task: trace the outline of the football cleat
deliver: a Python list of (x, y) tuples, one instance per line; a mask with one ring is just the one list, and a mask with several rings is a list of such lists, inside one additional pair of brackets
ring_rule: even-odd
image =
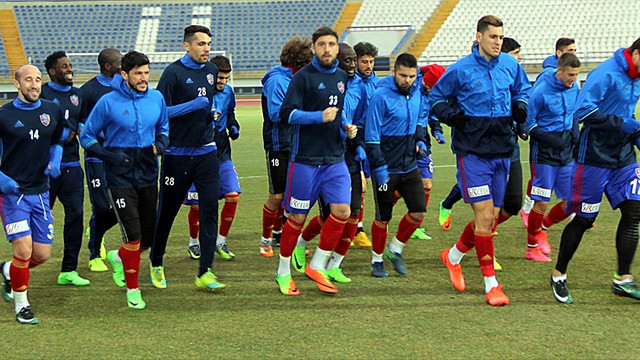
[(336, 266), (336, 267), (331, 268), (327, 273), (329, 279), (335, 281), (339, 283), (348, 283), (352, 282), (352, 279), (344, 275), (342, 269)]
[(552, 259), (544, 255), (540, 248), (541, 247), (537, 247), (531, 248), (532, 247), (527, 247), (525, 255), (525, 258), (529, 260), (541, 262), (550, 262), (553, 260)]
[(323, 269), (315, 270), (311, 269), (309, 265), (306, 265), (305, 270), (305, 274), (311, 279), (316, 282), (317, 287), (321, 292), (329, 294), (334, 294), (338, 293), (337, 287), (331, 283), (328, 277), (327, 271)]
[(21, 308), (21, 309), (16, 315), (16, 321), (20, 323), (21, 324), (34, 325), (39, 323), (38, 319), (36, 318), (31, 310), (30, 306), (28, 306)]
[(453, 286), (459, 291), (464, 291), (466, 287), (463, 275), (462, 276), (461, 268), (460, 264), (453, 265), (450, 261), (448, 257), (450, 249), (445, 249), (440, 253), (440, 257), (441, 261), (445, 264), (449, 273), (449, 278)]
[(295, 284), (290, 274), (280, 276), (276, 274), (275, 277), (277, 283), (279, 287), (280, 292), (284, 295), (293, 296), (299, 295), (300, 293)]
[(540, 249), (543, 254), (547, 255), (551, 254), (552, 251), (549, 243), (547, 234), (545, 230), (541, 230), (538, 234), (537, 236), (538, 244)]
[(188, 246), (188, 253), (190, 257), (190, 258), (195, 260), (200, 259), (201, 255), (201, 252), (199, 244), (196, 244)]
[(494, 267), (494, 271), (502, 271), (503, 269), (501, 265), (494, 256), (493, 263)]
[(429, 240), (430, 240), (433, 238), (427, 234), (424, 228), (417, 228), (411, 236), (412, 239)]
[(574, 302), (569, 292), (567, 285), (567, 280), (554, 281), (552, 276), (550, 279), (550, 284), (552, 289), (555, 300), (559, 302), (569, 304)]
[(305, 247), (297, 246), (295, 246), (292, 255), (291, 263), (294, 269), (300, 273), (305, 273), (306, 257), (305, 251), (306, 251)]
[(123, 266), (122, 264), (116, 262), (115, 255), (118, 250), (112, 250), (107, 253), (107, 258), (111, 264), (113, 269), (112, 277), (116, 285), (120, 287), (124, 287), (126, 285)]
[(80, 277), (76, 271), (72, 271), (68, 272), (61, 272), (58, 277), (57, 282), (60, 285), (86, 286), (90, 284), (90, 280)]
[(354, 236), (353, 243), (354, 244), (360, 247), (367, 248), (371, 248), (372, 244), (366, 233), (364, 231), (360, 231)]
[(438, 220), (440, 225), (443, 230), (449, 230), (451, 225), (450, 221), (451, 219), (451, 214), (452, 210), (450, 209), (446, 209), (442, 206), (443, 202), (442, 200), (440, 203)]
[(211, 271), (211, 269), (207, 269), (209, 270), (204, 274), (199, 277), (196, 277), (195, 284), (198, 288), (204, 289), (213, 292), (221, 291), (225, 289), (226, 285), (218, 282), (217, 278)]
[(216, 246), (216, 251), (224, 260), (231, 261), (235, 259), (235, 254), (229, 250), (228, 251), (227, 244), (225, 243), (220, 246)]
[(528, 228), (528, 221), (529, 213), (525, 213), (523, 209), (522, 210), (521, 208), (520, 213), (523, 223), (524, 227), (527, 228)]
[(141, 310), (145, 308), (146, 307), (146, 303), (145, 302), (142, 298), (140, 289), (134, 289), (136, 290), (128, 291), (126, 295), (127, 299), (127, 304), (129, 308)]
[(626, 282), (622, 284), (618, 284), (614, 282), (612, 286), (612, 292), (614, 296), (621, 297), (626, 297), (631, 298), (636, 300), (640, 300), (640, 290), (632, 279), (630, 282)]
[(274, 255), (274, 253), (272, 249), (271, 242), (269, 239), (267, 242), (261, 241), (260, 244), (260, 254), (265, 257), (273, 257)]
[(402, 256), (400, 253), (391, 252), (388, 247), (385, 247), (384, 254), (386, 258), (392, 262), (394, 269), (398, 274), (402, 275), (406, 275), (407, 273), (407, 269)]
[(108, 271), (108, 268), (101, 257), (96, 257), (98, 258), (91, 259), (88, 264), (90, 271), (95, 272), (104, 272)]
[(373, 277), (383, 278), (387, 278), (389, 276), (384, 267), (384, 263), (381, 261), (377, 262), (372, 262), (371, 265), (371, 273)]
[(164, 272), (164, 268), (163, 266), (159, 266), (155, 267), (150, 263), (150, 281), (153, 286), (160, 289), (163, 289), (167, 287), (166, 280)]
[(497, 286), (492, 288), (489, 292), (485, 294), (485, 298), (487, 303), (492, 306), (504, 306), (509, 304), (510, 299), (503, 293), (502, 288), (502, 283)]

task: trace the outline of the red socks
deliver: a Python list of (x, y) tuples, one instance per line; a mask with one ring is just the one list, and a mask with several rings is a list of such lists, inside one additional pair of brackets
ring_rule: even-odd
[(218, 231), (220, 235), (226, 237), (233, 222), (236, 213), (237, 205), (239, 198), (240, 194), (235, 194), (231, 195), (225, 195), (225, 203), (221, 212), (220, 217), (220, 222)]
[(29, 269), (30, 259), (23, 259), (19, 258), (14, 255), (10, 265), (9, 271), (9, 275), (11, 279), (11, 287), (13, 291), (22, 292), (26, 291), (28, 287), (30, 273)]
[(411, 236), (420, 225), (422, 223), (422, 219), (419, 220), (414, 218), (409, 214), (407, 213), (402, 219), (399, 224), (397, 232), (396, 237), (400, 242), (405, 243), (408, 241)]
[(460, 237), (456, 243), (456, 247), (460, 252), (465, 253), (472, 249), (475, 245), (474, 238), (474, 232), (475, 226), (474, 221), (470, 221), (465, 227)]
[(549, 212), (544, 218), (542, 223), (546, 229), (557, 223), (561, 222), (569, 216), (563, 208), (562, 201), (553, 206)]
[(494, 266), (494, 257), (493, 236), (491, 233), (478, 232), (474, 233), (474, 238), (476, 251), (480, 266), (481, 272), (484, 277), (490, 277), (495, 275)]
[(282, 230), (281, 240), (280, 255), (283, 257), (290, 257), (296, 245), (299, 236), (302, 230), (302, 224), (298, 223), (289, 217), (285, 223)]
[(311, 219), (302, 232), (302, 238), (306, 241), (310, 241), (321, 232), (324, 222), (321, 217), (318, 215)]
[(320, 234), (320, 241), (318, 247), (319, 249), (327, 251), (333, 251), (336, 246), (338, 242), (342, 237), (343, 231), (347, 221), (347, 219), (340, 218), (334, 215), (335, 214), (330, 214), (322, 227)]
[(337, 253), (344, 256), (347, 252), (356, 233), (357, 229), (358, 222), (358, 217), (349, 217), (343, 231), (341, 240), (340, 240), (333, 251)]
[(528, 236), (527, 242), (529, 247), (534, 247), (538, 245), (537, 235), (541, 230), (543, 219), (543, 214), (539, 212), (533, 207), (529, 215), (528, 226), (527, 232)]
[(139, 288), (138, 279), (138, 275), (140, 264), (140, 241), (132, 241), (134, 242), (123, 243), (119, 250), (118, 254), (122, 260), (123, 265), (126, 284), (128, 289), (134, 289)]
[(372, 251), (377, 254), (383, 254), (386, 243), (387, 237), (387, 223), (382, 222), (377, 220), (374, 220), (371, 231)]
[(425, 207), (429, 205), (428, 204), (430, 196), (431, 189), (429, 188), (430, 189), (425, 188), (424, 191), (425, 189)]
[(198, 239), (199, 227), (199, 210), (195, 209), (193, 208), (195, 207), (190, 207), (190, 209), (188, 215), (188, 220), (190, 237), (194, 239)]
[(278, 211), (277, 209), (271, 209), (264, 205), (263, 208), (263, 218), (262, 225), (263, 223), (262, 237), (268, 239), (272, 237), (272, 232)]
[(273, 231), (279, 232), (282, 231), (284, 216), (284, 209), (281, 205), (277, 210), (277, 212), (275, 220), (273, 227)]

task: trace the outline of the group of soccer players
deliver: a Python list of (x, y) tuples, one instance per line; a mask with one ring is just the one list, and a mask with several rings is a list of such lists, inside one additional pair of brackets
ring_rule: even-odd
[[(567, 267), (585, 231), (594, 224), (603, 192), (622, 215), (616, 235), (618, 266), (612, 285), (614, 295), (640, 299), (630, 268), (637, 245), (640, 216), (640, 175), (633, 148), (640, 145), (640, 123), (633, 116), (640, 92), (640, 38), (592, 71), (580, 91), (576, 82), (581, 63), (572, 51), (559, 51), (532, 87), (519, 61), (519, 43), (505, 38), (502, 21), (493, 15), (480, 18), (472, 53), (445, 69), (435, 64), (419, 68), (412, 54), (399, 54), (389, 76), (379, 79), (372, 70), (377, 50), (371, 43), (339, 44), (337, 32), (326, 26), (316, 30), (311, 39), (292, 38), (282, 47), (281, 65), (269, 71), (262, 80), (263, 133), (270, 192), (264, 207), (260, 254), (266, 257), (274, 256), (273, 247), (281, 247), (275, 280), (282, 295), (300, 295), (290, 271), (291, 266), (314, 281), (320, 291), (335, 295), (338, 283), (352, 282), (340, 269), (351, 243), (372, 248), (371, 275), (386, 278), (385, 257), (400, 276), (408, 273), (402, 251), (408, 240), (416, 235), (425, 216), (433, 176), (428, 129), (439, 144), (445, 143), (440, 122), (450, 126), (456, 160), (459, 195), (475, 212), (455, 245), (439, 254), (457, 291), (466, 289), (459, 261), (474, 246), (484, 279), (486, 302), (495, 307), (510, 303), (495, 275), (493, 240), (497, 224), (518, 213), (522, 200), (517, 139), (530, 140), (531, 179), (526, 192), (533, 204), (525, 222), (528, 229), (527, 260), (549, 261), (545, 229), (575, 213), (562, 235), (558, 260), (549, 282), (557, 302), (572, 303), (567, 284)], [(241, 191), (231, 158), (230, 140), (238, 139), (240, 125), (235, 118), (235, 96), (227, 83), (232, 69), (228, 59), (220, 55), (208, 61), (212, 34), (205, 26), (191, 25), (184, 29), (185, 56), (165, 68), (156, 90), (148, 88), (150, 61), (144, 54), (132, 51), (123, 56), (116, 49), (104, 49), (98, 57), (101, 73), (78, 90), (73, 87), (73, 69), (65, 52), (54, 52), (44, 64), (51, 81), (41, 87), (42, 73), (34, 66), (24, 65), (14, 75), (18, 98), (0, 109), (0, 138), (4, 147), (0, 175), (1, 204), (5, 231), (13, 249), (13, 260), (1, 263), (3, 299), (14, 302), (16, 320), (22, 324), (38, 324), (27, 298), (29, 269), (49, 259), (53, 237), (51, 208), (58, 197), (65, 208), (64, 255), (58, 284), (89, 285), (76, 271), (82, 236), (83, 188), (78, 146), (82, 144), (93, 213), (90, 224), (90, 270), (107, 272), (103, 259), (111, 262), (115, 284), (127, 288), (127, 306), (134, 309), (146, 308), (137, 282), (141, 252), (150, 249), (150, 280), (155, 288), (167, 288), (163, 262), (169, 232), (182, 203), (191, 204), (189, 256), (200, 261), (194, 285), (212, 292), (226, 288), (211, 271), (215, 251), (226, 261), (236, 257), (225, 244)], [(363, 196), (370, 177), (374, 190), (375, 214), (370, 243), (361, 229)], [(102, 234), (118, 222), (123, 240), (119, 250), (103, 251)], [(386, 241), (394, 205), (401, 197), (408, 207), (391, 242)], [(321, 239), (308, 264), (306, 258), (308, 242), (319, 233)], [(317, 201), (320, 213), (304, 227), (309, 212)], [(561, 201), (544, 216), (553, 191)], [(448, 230), (450, 213), (440, 216), (441, 225)], [(218, 228), (218, 199), (225, 199)], [(509, 190), (508, 180), (514, 180), (519, 191)], [(515, 209), (506, 200), (517, 196)]]

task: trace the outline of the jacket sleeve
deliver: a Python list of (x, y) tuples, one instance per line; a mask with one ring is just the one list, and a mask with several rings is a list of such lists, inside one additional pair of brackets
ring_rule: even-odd
[(155, 145), (158, 155), (163, 155), (169, 143), (169, 139), (168, 137), (169, 131), (168, 116), (168, 112), (166, 104), (164, 99), (160, 97), (161, 107), (161, 111), (160, 116), (156, 125), (156, 132), (154, 145)]
[(266, 83), (264, 90), (267, 95), (267, 108), (269, 116), (270, 121), (276, 123), (280, 123), (280, 110), (284, 100), (287, 91), (287, 87), (283, 82), (278, 82), (274, 80)]
[(456, 109), (451, 107), (448, 100), (455, 97), (460, 86), (457, 77), (457, 71), (453, 66), (448, 69), (436, 83), (432, 89), (429, 95), (431, 109), (431, 113), (441, 122), (451, 126), (451, 117), (456, 114)]
[(620, 128), (623, 120), (622, 118), (612, 114), (606, 114), (600, 111), (599, 107), (599, 103), (612, 86), (612, 79), (610, 75), (604, 75), (592, 72), (589, 76), (597, 76), (602, 78), (586, 82), (580, 92), (577, 101), (577, 108), (575, 114), (580, 122), (582, 122), (587, 126), (595, 128)]
[(514, 77), (514, 81), (511, 87), (511, 94), (512, 104), (517, 102), (527, 104), (531, 93), (532, 86), (522, 66), (517, 65), (516, 73)]
[(280, 121), (294, 125), (299, 125), (322, 124), (322, 111), (305, 111), (301, 110), (303, 104), (304, 92), (304, 77), (297, 74), (293, 77), (285, 96), (280, 111)]
[(235, 112), (236, 102), (235, 95), (232, 90), (230, 93), (230, 99), (227, 112), (227, 129), (231, 129), (231, 127), (235, 126), (238, 131), (240, 130), (240, 126), (235, 116)]
[(376, 92), (371, 99), (366, 113), (365, 128), (365, 149), (372, 169), (374, 169), (385, 164), (385, 160), (380, 145), (382, 120), (386, 114), (386, 105), (384, 101), (384, 95), (380, 92)]

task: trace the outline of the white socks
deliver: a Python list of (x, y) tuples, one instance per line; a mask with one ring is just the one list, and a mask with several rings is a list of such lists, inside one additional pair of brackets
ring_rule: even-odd
[(371, 263), (379, 262), (383, 262), (383, 254), (378, 254), (372, 251), (372, 258)]
[(342, 260), (343, 262), (344, 256), (345, 255), (341, 255), (335, 252), (334, 251), (327, 266), (327, 271), (335, 267), (340, 267)]
[(21, 292), (15, 291), (13, 292), (14, 302), (14, 309), (16, 314), (23, 308), (27, 306), (31, 306), (27, 298), (27, 290), (26, 290)]
[(456, 265), (459, 264), (463, 257), (464, 257), (465, 253), (460, 252), (455, 245), (450, 249), (448, 257), (452, 265)]
[(224, 246), (222, 245), (226, 244), (226, 237), (219, 234), (217, 236), (216, 242), (216, 246), (219, 247)]
[(407, 244), (400, 242), (395, 236), (392, 241), (389, 243), (388, 247), (390, 252), (395, 253), (402, 254), (403, 247)]
[(534, 201), (527, 195), (525, 195), (524, 203), (522, 207), (522, 211), (526, 214), (529, 214), (534, 204)]
[(302, 237), (302, 235), (299, 235), (296, 246), (303, 247), (306, 249), (307, 245), (308, 245), (308, 241), (305, 241)]
[(319, 248), (317, 248), (314, 253), (309, 265), (312, 270), (316, 270), (325, 269), (329, 259), (332, 253), (332, 251), (326, 251)]
[(194, 245), (198, 245), (199, 247), (199, 239), (195, 238), (195, 239), (190, 237), (189, 241), (189, 245), (188, 245), (189, 247)]
[(499, 284), (495, 276), (490, 276), (492, 277), (484, 277), (485, 287), (485, 293), (489, 293), (490, 292), (492, 288), (497, 287)]
[(291, 273), (290, 271), (291, 257), (284, 257), (281, 255), (279, 255), (279, 264), (277, 272), (278, 277), (279, 276), (290, 275)]

